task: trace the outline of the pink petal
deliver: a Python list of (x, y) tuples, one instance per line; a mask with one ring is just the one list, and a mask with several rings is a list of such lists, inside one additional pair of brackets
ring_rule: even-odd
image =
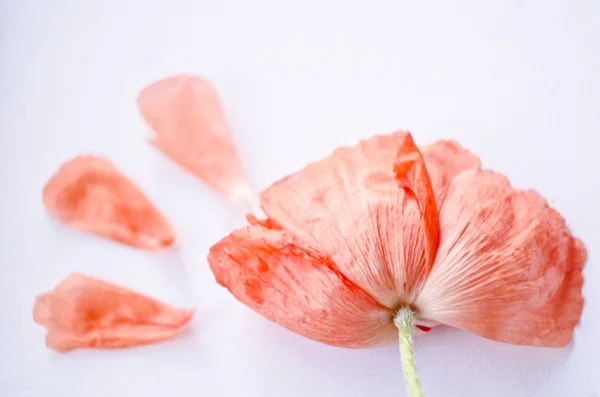
[(181, 310), (130, 290), (80, 274), (72, 274), (53, 290), (37, 297), (33, 311), (34, 321), (47, 329), (46, 343), (48, 347), (59, 352), (63, 352), (79, 348), (98, 348), (102, 349), (121, 348), (154, 343), (171, 338), (183, 332), (188, 326), (193, 315), (193, 310)]
[(481, 169), (481, 163), (479, 158), (462, 147), (456, 141), (446, 141), (442, 140), (422, 147), (421, 151), (423, 155), (435, 194), (437, 207), (441, 208), (444, 199), (453, 179), (462, 172), (471, 169)]
[(389, 309), (378, 304), (375, 300), (340, 273), (330, 258), (317, 252), (286, 231), (272, 230), (259, 226), (249, 226), (231, 233), (211, 248), (208, 260), (217, 281), (228, 289), (239, 300), (265, 317), (301, 335), (326, 344), (353, 348), (374, 346), (385, 343), (396, 337)]
[(182, 75), (175, 75), (153, 83), (140, 92), (137, 102), (142, 116), (158, 136), (150, 142), (172, 160), (195, 175), (218, 192), (241, 205), (247, 206), (252, 196), (242, 165), (216, 91), (210, 83), (196, 76)]
[(433, 269), (415, 305), (424, 317), (465, 330), (490, 339), (508, 343), (559, 347), (569, 343), (580, 317), (583, 301), (581, 294), (583, 279), (581, 272), (586, 258), (586, 251), (581, 241), (573, 238), (562, 217), (539, 195), (532, 191), (522, 191), (512, 188), (506, 178), (499, 174), (485, 171), (472, 170), (461, 173), (454, 179), (440, 212), (441, 242)]
[(302, 171), (281, 180), (261, 193), (261, 205), (270, 222), (301, 237), (322, 254), (330, 258), (347, 278), (388, 308), (397, 308), (399, 304), (412, 302), (429, 272), (437, 243), (437, 213), (429, 180), (421, 155), (407, 132), (398, 132), (385, 136), (376, 136), (350, 148), (340, 148), (327, 158), (309, 165)]
[(399, 148), (396, 160), (394, 164), (394, 171), (398, 182), (400, 182), (400, 186), (407, 188), (418, 202), (424, 225), (426, 265), (424, 271), (428, 273), (435, 258), (437, 247), (439, 240), (439, 220), (433, 190), (423, 157), (409, 134), (407, 134)]
[(135, 185), (106, 159), (92, 156), (79, 156), (62, 165), (45, 186), (43, 192), (43, 202), (50, 215), (75, 229), (109, 238), (116, 241), (136, 247), (155, 250), (172, 246), (176, 240), (176, 235), (172, 227), (164, 217)]

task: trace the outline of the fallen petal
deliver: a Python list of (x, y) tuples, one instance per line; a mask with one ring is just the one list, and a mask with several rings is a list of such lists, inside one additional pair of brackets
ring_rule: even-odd
[(79, 348), (98, 348), (105, 349), (129, 347), (154, 343), (168, 339), (180, 334), (188, 327), (194, 311), (178, 309), (149, 297), (110, 283), (76, 273), (71, 275), (53, 290), (37, 297), (33, 311), (33, 320), (47, 329), (46, 343), (49, 348), (60, 352), (64, 352)]
[(156, 82), (143, 89), (136, 100), (142, 116), (156, 134), (156, 138), (150, 140), (152, 144), (172, 160), (195, 175), (217, 191), (241, 206), (248, 207), (252, 200), (252, 193), (243, 170), (242, 165), (216, 91), (210, 83), (196, 76), (182, 75), (175, 75)]
[(208, 260), (217, 281), (226, 288), (239, 300), (265, 317), (301, 335), (326, 344), (351, 348), (370, 347), (385, 344), (395, 339), (397, 334), (393, 324), (390, 310), (381, 305), (342, 274), (327, 256), (321, 255), (288, 232), (280, 230), (271, 230), (258, 225), (243, 228), (222, 239), (210, 249)]
[(136, 247), (154, 250), (166, 248), (174, 244), (176, 235), (171, 225), (136, 186), (125, 176), (118, 171), (108, 160), (93, 156), (79, 156), (63, 164), (47, 183), (43, 190), (43, 203), (51, 216), (76, 229), (109, 238), (116, 241)]
[(561, 347), (569, 343), (581, 315), (583, 302), (581, 291), (583, 282), (582, 269), (586, 259), (586, 250), (582, 242), (572, 236), (562, 217), (536, 192), (515, 190), (504, 176), (489, 171), (471, 170), (462, 173), (454, 179), (440, 212), (441, 242), (434, 266), (415, 305), (424, 317), (465, 330), (492, 340), (515, 344)]

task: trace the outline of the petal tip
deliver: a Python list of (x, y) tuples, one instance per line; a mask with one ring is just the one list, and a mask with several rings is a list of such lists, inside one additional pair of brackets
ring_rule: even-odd
[(254, 199), (254, 195), (252, 190), (248, 184), (244, 182), (240, 182), (232, 187), (229, 196), (234, 204), (245, 212), (252, 210), (253, 206)]
[(140, 241), (140, 248), (145, 248), (149, 250), (156, 251), (160, 251), (170, 249), (174, 247), (178, 244), (178, 237), (175, 235), (171, 236), (159, 237), (147, 237)]

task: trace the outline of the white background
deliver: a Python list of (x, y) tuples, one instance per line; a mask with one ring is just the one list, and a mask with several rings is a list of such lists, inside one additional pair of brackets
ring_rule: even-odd
[[(358, 139), (403, 128), (411, 130), (418, 144), (453, 137), (482, 158), (484, 166), (505, 172), (517, 187), (537, 189), (564, 215), (575, 234), (585, 241), (589, 250), (584, 291), (586, 306), (572, 346), (564, 349), (525, 348), (491, 342), (454, 329), (437, 329), (416, 342), (416, 358), (426, 396), (600, 396), (600, 210), (600, 3), (596, 1), (361, 1), (287, 1), (59, 0), (0, 0), (1, 45), (0, 58), (0, 395), (4, 397), (55, 396), (117, 397), (122, 396), (401, 396), (406, 394), (397, 349), (347, 350), (316, 344), (269, 322), (237, 302), (215, 282), (204, 258), (210, 245), (243, 222), (240, 215), (197, 180), (174, 165), (143, 141), (148, 131), (137, 112), (134, 99), (141, 88), (156, 79), (178, 72), (200, 73), (213, 81), (219, 90), (248, 171), (257, 190), (331, 151), (337, 145), (355, 143)], [(61, 356), (44, 348), (44, 330), (30, 320), (34, 296), (51, 288), (74, 270), (110, 280), (181, 306), (199, 305), (193, 326), (187, 334), (162, 344), (120, 351), (78, 351)], [(171, 253), (150, 254), (75, 232), (50, 221), (41, 204), (41, 188), (61, 162), (79, 153), (103, 153), (146, 192), (178, 229), (182, 244)]]

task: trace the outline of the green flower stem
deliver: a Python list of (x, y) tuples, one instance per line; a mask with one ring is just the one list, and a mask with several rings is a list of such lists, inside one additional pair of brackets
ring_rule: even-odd
[(414, 359), (412, 343), (412, 330), (416, 322), (416, 314), (414, 310), (407, 306), (402, 306), (396, 313), (394, 317), (394, 323), (399, 331), (399, 345), (404, 376), (406, 381), (409, 394), (412, 397), (423, 397), (423, 395), (419, 381)]

